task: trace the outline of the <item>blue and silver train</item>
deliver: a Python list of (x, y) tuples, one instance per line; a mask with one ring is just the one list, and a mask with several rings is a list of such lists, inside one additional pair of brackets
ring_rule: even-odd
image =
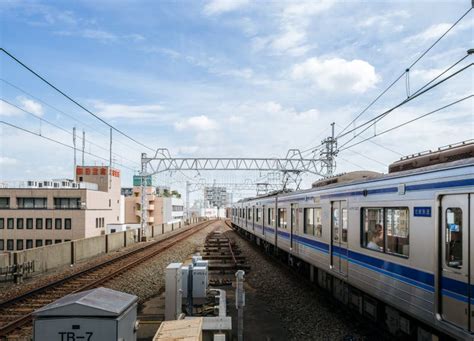
[(463, 143), (462, 145), (401, 160), (391, 165), (389, 174), (353, 173), (316, 182), (311, 189), (247, 199), (234, 204), (231, 213), (232, 224), (265, 248), (281, 254), (293, 264), (298, 264), (322, 287), (332, 292), (335, 297), (370, 318), (384, 322), (391, 332), (402, 337), (426, 340), (449, 337), (465, 340), (474, 340), (474, 143)]

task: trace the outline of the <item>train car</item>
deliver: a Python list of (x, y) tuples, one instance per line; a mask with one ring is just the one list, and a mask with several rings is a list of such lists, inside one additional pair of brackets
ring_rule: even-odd
[(281, 254), (291, 262), (303, 266), (314, 281), (332, 292), (335, 297), (372, 319), (385, 322), (390, 331), (398, 335), (416, 337), (422, 340), (446, 336), (466, 340), (474, 340), (474, 229), (472, 223), (474, 214), (474, 142), (435, 152), (430, 161), (426, 154), (421, 155), (423, 162), (417, 164), (417, 155), (390, 166), (393, 172), (383, 175), (372, 174), (342, 182), (341, 176), (323, 180), (314, 184), (312, 189), (244, 200), (236, 204), (232, 223), (268, 249)]

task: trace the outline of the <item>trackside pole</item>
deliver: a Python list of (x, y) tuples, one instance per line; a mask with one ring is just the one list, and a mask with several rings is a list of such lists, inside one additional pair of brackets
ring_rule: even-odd
[(236, 307), (238, 311), (237, 336), (238, 334), (237, 341), (243, 341), (243, 309), (245, 305), (244, 277), (245, 273), (243, 270), (238, 270), (235, 275), (237, 280), (236, 285)]

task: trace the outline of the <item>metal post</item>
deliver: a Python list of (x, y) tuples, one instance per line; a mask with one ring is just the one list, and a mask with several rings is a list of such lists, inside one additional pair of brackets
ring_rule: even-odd
[(238, 341), (243, 341), (243, 309), (245, 305), (245, 297), (244, 282), (244, 278), (245, 272), (242, 270), (238, 270), (235, 275), (236, 277), (236, 307), (238, 311), (238, 318), (237, 331)]
[(83, 129), (82, 134), (82, 165), (84, 168), (85, 162), (85, 132)]
[(147, 161), (145, 160), (147, 157), (146, 153), (142, 153), (141, 156), (141, 212), (141, 224), (142, 240), (146, 241), (148, 224), (147, 208), (146, 185)]
[(73, 138), (74, 156), (74, 162), (73, 171), (73, 175), (72, 179), (75, 179), (76, 173), (77, 160), (76, 155), (77, 150), (76, 145), (76, 127), (73, 127)]
[(189, 263), (188, 270), (187, 289), (187, 312), (188, 316), (192, 316), (193, 314), (193, 299), (192, 295), (193, 291), (193, 265)]
[(186, 219), (189, 219), (189, 212), (190, 212), (189, 208), (190, 198), (189, 199), (190, 191), (190, 182), (188, 181), (186, 181)]

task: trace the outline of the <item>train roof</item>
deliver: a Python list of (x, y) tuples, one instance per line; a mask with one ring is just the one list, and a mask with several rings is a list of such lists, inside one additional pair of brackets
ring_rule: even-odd
[[(360, 184), (376, 181), (385, 180), (414, 175), (441, 170), (447, 170), (451, 168), (456, 168), (464, 166), (474, 166), (474, 157), (470, 157), (464, 159), (427, 166), (408, 170), (385, 174), (379, 174), (378, 176), (359, 178), (342, 182), (329, 184), (324, 186), (316, 187), (288, 193), (280, 194), (268, 195), (268, 197), (278, 196), (279, 197), (285, 197), (291, 195), (308, 193), (323, 190)], [(262, 199), (262, 197), (254, 197), (240, 200), (239, 202), (244, 202)]]

